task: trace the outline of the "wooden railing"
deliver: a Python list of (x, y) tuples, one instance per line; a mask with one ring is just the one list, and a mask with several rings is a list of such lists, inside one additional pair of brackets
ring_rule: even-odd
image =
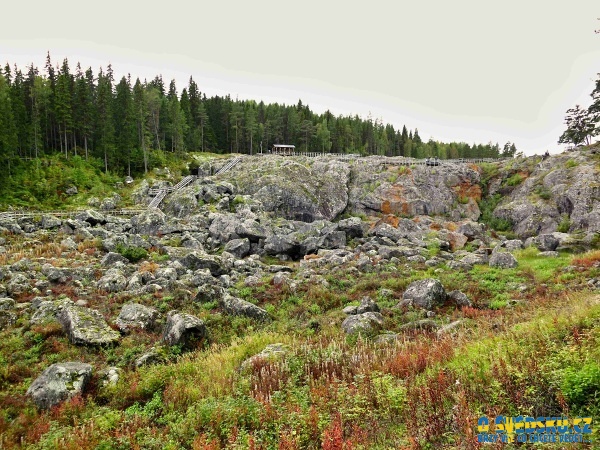
[[(91, 208), (86, 209), (63, 211), (38, 211), (20, 210), (0, 212), (0, 220), (8, 220), (22, 218), (29, 218), (40, 217), (44, 215), (48, 215), (56, 217), (73, 217)], [(130, 216), (139, 214), (147, 210), (146, 209), (132, 208), (119, 209), (104, 211), (97, 211), (102, 214), (122, 216)]]

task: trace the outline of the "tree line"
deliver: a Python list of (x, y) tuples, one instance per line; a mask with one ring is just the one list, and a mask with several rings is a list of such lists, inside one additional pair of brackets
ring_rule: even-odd
[(423, 142), (417, 130), (397, 129), (379, 119), (334, 115), (329, 111), (318, 115), (300, 101), (295, 105), (290, 105), (233, 99), (229, 95), (207, 97), (192, 78), (179, 94), (174, 79), (167, 86), (160, 75), (149, 81), (127, 76), (116, 82), (111, 65), (94, 73), (91, 68), (83, 69), (79, 63), (72, 69), (67, 59), (54, 66), (48, 53), (43, 72), (32, 64), (24, 71), (7, 63), (0, 71), (0, 159), (9, 165), (12, 160), (61, 153), (67, 158), (74, 155), (98, 158), (103, 162), (105, 171), (128, 174), (147, 172), (157, 152), (170, 152), (176, 155), (197, 151), (249, 153), (266, 152), (274, 144), (294, 144), (299, 151), (372, 154), (391, 156), (454, 158), (514, 156), (516, 146), (509, 142), (502, 148), (497, 144), (469, 144), (462, 142), (445, 143), (432, 140)]

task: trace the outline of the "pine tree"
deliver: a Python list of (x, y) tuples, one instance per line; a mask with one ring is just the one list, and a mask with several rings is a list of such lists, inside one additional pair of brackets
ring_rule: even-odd
[(124, 155), (125, 162), (122, 157), (117, 157), (118, 165), (127, 164), (127, 172), (130, 177), (131, 173), (131, 162), (133, 150), (136, 142), (136, 131), (132, 93), (129, 79), (122, 77), (116, 88), (114, 115), (115, 140), (118, 151), (117, 155)]
[(133, 99), (138, 141), (139, 147), (142, 153), (143, 161), (144, 173), (148, 173), (148, 150), (151, 132), (148, 127), (149, 122), (148, 119), (149, 115), (147, 101), (147, 92), (138, 77), (133, 89)]
[(67, 59), (65, 59), (57, 79), (55, 102), (55, 110), (59, 128), (59, 136), (61, 152), (64, 148), (65, 157), (68, 157), (68, 136), (71, 132), (73, 123), (72, 116), (72, 78), (70, 73)]
[(101, 152), (104, 161), (105, 171), (108, 173), (109, 161), (112, 157), (115, 148), (114, 141), (113, 110), (113, 98), (112, 71), (107, 71), (106, 76), (100, 68), (97, 85), (97, 99), (96, 130), (97, 136), (96, 140), (98, 144), (95, 147), (97, 151)]
[[(15, 156), (15, 152), (18, 142), (17, 132), (12, 111), (10, 87), (7, 77), (0, 72), (0, 157), (3, 163), (2, 168), (7, 167), (9, 177), (11, 173), (10, 170), (11, 159)], [(2, 180), (6, 177), (0, 177)]]

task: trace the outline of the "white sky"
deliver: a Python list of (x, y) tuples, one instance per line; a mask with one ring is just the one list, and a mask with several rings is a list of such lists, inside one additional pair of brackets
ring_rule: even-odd
[(48, 49), (55, 65), (67, 57), (73, 70), (78, 60), (84, 69), (91, 65), (95, 72), (111, 63), (117, 79), (126, 74), (151, 79), (160, 72), (167, 84), (174, 77), (181, 92), (191, 74), (206, 96), (220, 95), (291, 104), (301, 100), (319, 113), (371, 115), (397, 127), (418, 128), (423, 139), (485, 143), (511, 141), (528, 154), (560, 151), (556, 143), (564, 128), (565, 111), (577, 103), (587, 106), (600, 66), (600, 36), (593, 33), (600, 28), (600, 3), (596, 0), (575, 0), (556, 2), (537, 0), (389, 0), (351, 1), (329, 0), (180, 1), (160, 2), (150, 1), (106, 0), (99, 2), (33, 0), (3, 5), (0, 20), (0, 63), (15, 63), (22, 69), (32, 62), (42, 70)]

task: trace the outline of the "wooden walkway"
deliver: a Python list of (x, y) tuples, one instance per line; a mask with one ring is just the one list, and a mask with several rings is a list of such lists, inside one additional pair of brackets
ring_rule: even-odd
[[(46, 215), (57, 217), (71, 218), (85, 211), (90, 210), (90, 208), (84, 209), (65, 211), (30, 211), (20, 210), (0, 212), (0, 220), (8, 220), (24, 218), (31, 218), (40, 217)], [(102, 214), (117, 216), (131, 216), (139, 214), (147, 210), (145, 209), (132, 208), (128, 209), (118, 209), (106, 211), (97, 211)]]

